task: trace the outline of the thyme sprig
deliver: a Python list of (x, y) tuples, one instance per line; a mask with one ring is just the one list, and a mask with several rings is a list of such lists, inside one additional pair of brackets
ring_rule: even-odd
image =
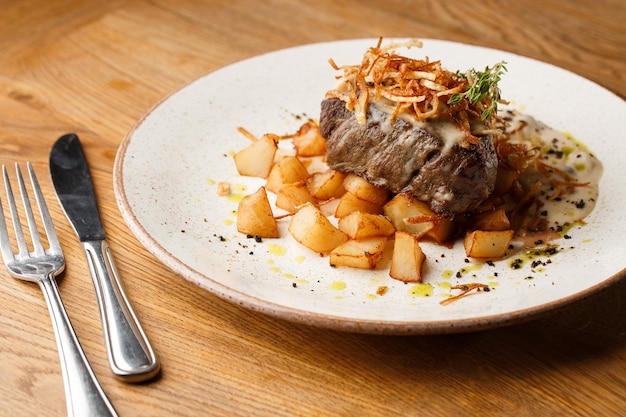
[(500, 91), (498, 84), (502, 76), (507, 70), (505, 60), (491, 67), (487, 66), (484, 71), (478, 71), (475, 69), (471, 69), (465, 73), (456, 72), (458, 76), (467, 80), (469, 84), (465, 91), (453, 94), (448, 100), (448, 104), (459, 104), (463, 99), (467, 99), (471, 105), (477, 105), (487, 99), (481, 114), (481, 118), (484, 122), (497, 112), (497, 106), (500, 99)]

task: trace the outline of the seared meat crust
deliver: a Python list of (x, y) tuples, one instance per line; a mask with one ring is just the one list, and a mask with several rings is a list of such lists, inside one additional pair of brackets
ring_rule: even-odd
[(352, 173), (363, 177), (373, 184), (384, 187), (395, 193), (406, 193), (429, 204), (434, 211), (445, 216), (468, 212), (475, 208), (493, 192), (497, 173), (497, 157), (492, 138), (488, 136), (483, 137), (476, 143), (464, 149), (459, 141), (448, 147), (436, 124), (419, 126), (398, 118), (389, 126), (389, 115), (372, 105), (368, 106), (367, 123), (363, 125), (359, 124), (351, 110), (347, 110), (344, 102), (335, 98), (324, 99), (321, 105), (320, 126), (321, 134), (327, 139), (327, 160), (330, 167), (344, 173)]

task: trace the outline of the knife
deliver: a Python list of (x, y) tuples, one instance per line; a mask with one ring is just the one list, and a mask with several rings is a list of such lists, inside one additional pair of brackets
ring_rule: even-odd
[(76, 134), (66, 134), (58, 139), (51, 149), (49, 164), (51, 176), (58, 198), (84, 249), (99, 305), (106, 348), (110, 367), (117, 377), (128, 382), (140, 382), (148, 380), (158, 374), (160, 365), (150, 344), (124, 292), (107, 242), (98, 207), (92, 180), (82, 146)]

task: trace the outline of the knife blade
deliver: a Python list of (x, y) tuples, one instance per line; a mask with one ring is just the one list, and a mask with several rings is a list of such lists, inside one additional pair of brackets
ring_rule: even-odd
[(132, 308), (124, 291), (116, 269), (110, 248), (107, 242), (98, 206), (92, 179), (83, 148), (77, 135), (72, 133), (61, 136), (52, 147), (49, 160), (50, 173), (57, 196), (64, 211), (78, 237), (85, 252), (99, 305), (103, 331), (109, 364), (114, 374), (119, 378), (128, 382), (139, 382), (148, 380), (158, 374), (160, 366), (153, 349)]

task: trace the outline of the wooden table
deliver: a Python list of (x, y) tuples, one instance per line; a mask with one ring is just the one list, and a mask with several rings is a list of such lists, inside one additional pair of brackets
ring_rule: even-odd
[[(484, 332), (438, 336), (397, 337), (349, 334), (292, 324), (256, 314), (213, 296), (171, 272), (138, 243), (123, 221), (113, 196), (112, 169), (118, 145), (135, 122), (159, 100), (196, 78), (221, 67), (258, 54), (307, 43), (384, 35), (445, 39), (506, 50), (559, 65), (626, 97), (626, 3), (620, 0), (573, 1), (529, 0), (510, 2), (467, 0), (462, 2), (385, 0), (302, 1), (134, 0), (91, 1), (87, 0), (2, 0), (0, 18), (0, 164), (32, 161), (43, 185), (69, 263), (60, 288), (76, 332), (102, 384), (121, 416), (318, 416), (386, 416), (393, 415), (430, 416), (543, 415), (622, 416), (626, 408), (626, 279), (572, 306), (529, 323)], [(104, 221), (124, 285), (163, 364), (162, 375), (151, 383), (134, 385), (115, 380), (108, 368), (94, 292), (80, 246), (55, 199), (47, 171), (48, 152), (55, 138), (69, 131), (78, 132), (88, 155)], [(63, 387), (56, 346), (43, 298), (38, 286), (13, 280), (2, 268), (0, 283), (0, 414), (14, 416), (60, 416), (66, 413)], [(624, 237), (616, 236), (616, 244), (624, 245)]]

